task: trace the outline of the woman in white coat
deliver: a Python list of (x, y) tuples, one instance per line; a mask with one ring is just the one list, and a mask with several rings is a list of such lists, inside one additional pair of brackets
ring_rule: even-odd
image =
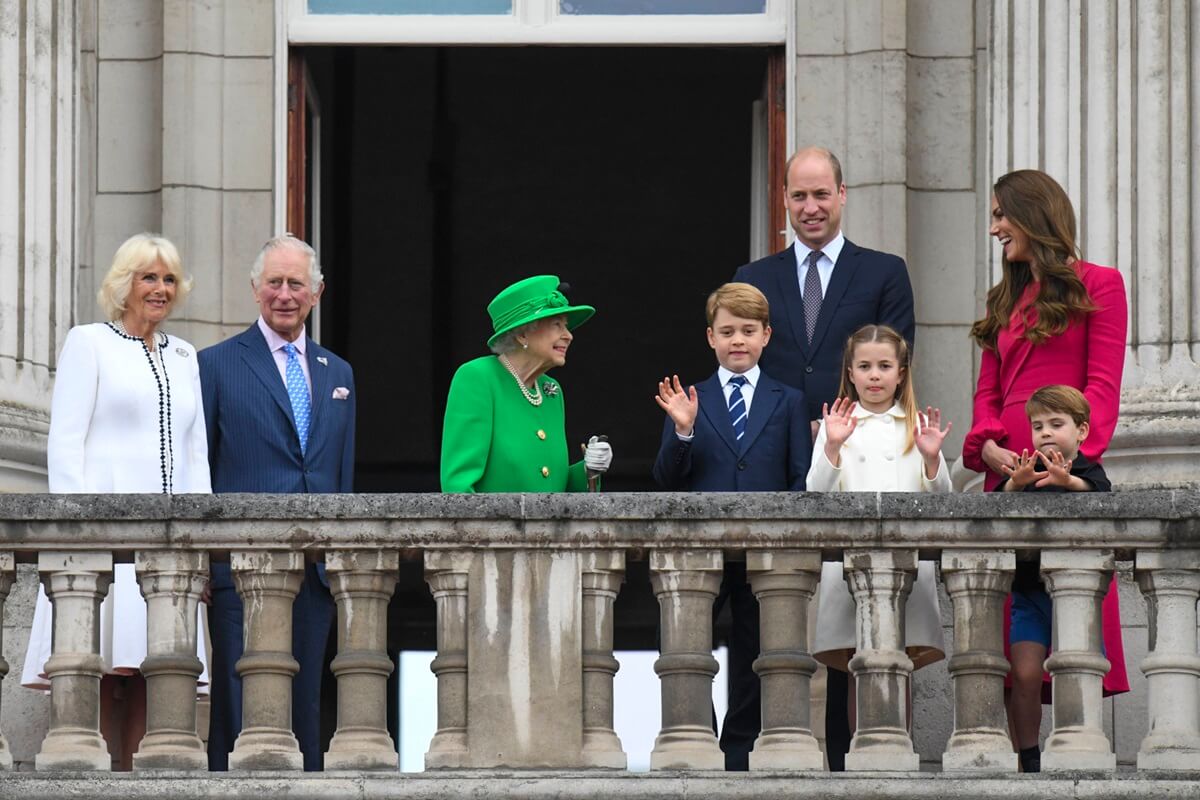
[[(97, 295), (108, 322), (76, 326), (70, 330), (59, 358), (52, 402), (47, 458), (50, 493), (211, 493), (205, 427), (196, 354), (192, 345), (161, 330), (161, 324), (191, 288), (175, 246), (167, 239), (151, 234), (137, 234), (121, 245)], [(132, 755), (145, 732), (145, 683), (138, 670), (146, 654), (146, 609), (132, 564), (117, 564), (110, 592), (101, 608), (101, 653), (106, 672), (101, 682), (101, 726), (117, 769), (131, 769)], [(51, 652), (52, 606), (40, 588), (21, 684), (34, 688), (50, 688), (43, 668)], [(198, 636), (198, 657), (206, 664), (202, 635)]]

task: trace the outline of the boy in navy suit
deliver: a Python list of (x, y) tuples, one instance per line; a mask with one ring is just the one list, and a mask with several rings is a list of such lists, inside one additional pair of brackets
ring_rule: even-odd
[[(811, 454), (811, 430), (804, 393), (769, 378), (757, 365), (771, 335), (768, 301), (760, 290), (746, 283), (727, 283), (711, 294), (706, 304), (708, 342), (717, 355), (718, 371), (701, 384), (684, 389), (677, 376), (660, 382), (657, 403), (666, 413), (662, 442), (654, 468), (655, 479), (664, 489), (679, 491), (803, 491)], [(752, 665), (759, 652), (759, 607), (746, 578), (745, 563), (727, 563), (720, 593), (714, 605), (714, 620), (727, 598), (731, 602), (732, 622), (729, 659), (729, 703), (720, 741), (728, 770), (748, 770), (748, 757), (761, 727), (760, 686)]]

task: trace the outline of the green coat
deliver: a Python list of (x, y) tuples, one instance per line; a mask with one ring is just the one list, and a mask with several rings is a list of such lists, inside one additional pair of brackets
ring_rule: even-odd
[(566, 438), (563, 391), (557, 382), (543, 375), (538, 380), (543, 398), (541, 406), (534, 406), (527, 401), (513, 377), (496, 356), (484, 356), (465, 363), (456, 371), (449, 390), (444, 419), (440, 474), (442, 492), (540, 492), (585, 491), (587, 487), (585, 466), (582, 461), (570, 465)]

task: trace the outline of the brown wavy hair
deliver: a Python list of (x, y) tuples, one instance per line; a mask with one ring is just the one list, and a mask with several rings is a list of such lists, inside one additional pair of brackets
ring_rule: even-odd
[(847, 340), (844, 349), (839, 397), (846, 397), (858, 403), (861, 399), (851, 378), (855, 351), (858, 345), (866, 343), (879, 343), (890, 344), (895, 349), (897, 365), (904, 372), (898, 383), (893, 402), (899, 404), (905, 414), (907, 434), (905, 447), (902, 453), (908, 453), (914, 446), (918, 420), (918, 411), (912, 379), (910, 349), (907, 342), (899, 332), (889, 326), (869, 324), (858, 329)]
[(1033, 263), (1037, 266), (1041, 279), (1040, 289), (1033, 303), (1037, 321), (1025, 329), (1024, 336), (1036, 345), (1049, 337), (1063, 333), (1072, 321), (1097, 308), (1070, 262), (1081, 258), (1076, 241), (1076, 221), (1071, 201), (1061, 186), (1050, 176), (1038, 170), (1018, 170), (1002, 176), (995, 184), (993, 190), (999, 208), (1007, 220), (1027, 237), (1032, 255), (1032, 262), (1010, 262), (1002, 255), (1002, 280), (988, 291), (986, 298), (986, 316), (973, 324), (969, 335), (984, 349), (995, 349), (999, 332), (1006, 327), (1020, 297), (1032, 279)]

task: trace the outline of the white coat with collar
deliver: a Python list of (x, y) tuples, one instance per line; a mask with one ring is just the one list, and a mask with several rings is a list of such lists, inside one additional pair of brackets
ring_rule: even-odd
[[(884, 412), (874, 413), (859, 406), (855, 408), (856, 428), (842, 447), (840, 465), (834, 467), (825, 455), (826, 429), (822, 420), (814, 446), (812, 463), (806, 479), (809, 491), (905, 491), (950, 492), (951, 485), (944, 457), (940, 455), (938, 472), (932, 480), (926, 477), (923, 458), (915, 446), (906, 452), (907, 434), (904, 411), (898, 404)], [(841, 562), (825, 562), (822, 569), (814, 646), (814, 657), (828, 666), (845, 671), (849, 657), (856, 647), (855, 602), (848, 588)], [(938, 605), (935, 568), (933, 561), (921, 561), (906, 608), (906, 650), (916, 669), (944, 658), (944, 642)]]

